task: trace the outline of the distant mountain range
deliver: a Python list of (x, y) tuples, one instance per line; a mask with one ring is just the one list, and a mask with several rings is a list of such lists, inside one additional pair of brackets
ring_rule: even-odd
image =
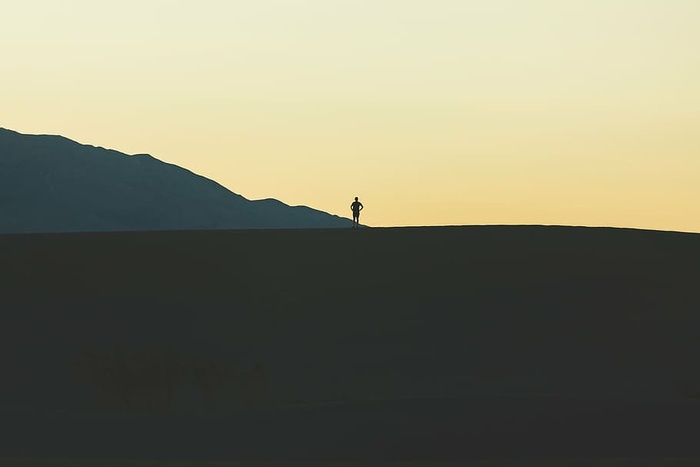
[(166, 163), (146, 154), (128, 155), (112, 150), (78, 143), (61, 136), (27, 135), (0, 128), (0, 233), (163, 230), (329, 228), (350, 227), (350, 220), (304, 206), (289, 206), (275, 199), (249, 200), (204, 177), (178, 166)]

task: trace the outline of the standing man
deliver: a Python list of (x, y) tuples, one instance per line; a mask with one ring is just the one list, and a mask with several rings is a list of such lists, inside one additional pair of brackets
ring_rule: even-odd
[(358, 227), (359, 227), (359, 220), (360, 212), (363, 208), (363, 206), (361, 202), (359, 202), (358, 197), (355, 197), (355, 201), (350, 205), (350, 207), (353, 213), (353, 228)]

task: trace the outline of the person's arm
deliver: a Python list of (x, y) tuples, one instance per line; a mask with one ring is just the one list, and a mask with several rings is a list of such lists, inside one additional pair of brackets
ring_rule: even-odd
[(359, 209), (360, 211), (364, 209), (364, 205), (363, 207), (362, 203), (359, 203)]

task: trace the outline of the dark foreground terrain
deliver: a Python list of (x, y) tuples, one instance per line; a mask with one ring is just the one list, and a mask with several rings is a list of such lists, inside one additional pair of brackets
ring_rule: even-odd
[(700, 458), (700, 235), (650, 231), (530, 226), (281, 231), (238, 231), (12, 235), (0, 236), (1, 310), (0, 459), (28, 465), (47, 459), (150, 459), (270, 462), (292, 461), (474, 461), (473, 466), (521, 458), (533, 463), (501, 465), (551, 465), (558, 460), (605, 461), (609, 465), (689, 465)]

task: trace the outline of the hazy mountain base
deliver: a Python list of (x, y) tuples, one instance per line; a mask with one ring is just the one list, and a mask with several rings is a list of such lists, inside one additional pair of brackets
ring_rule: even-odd
[[(698, 308), (697, 285), (700, 244), (697, 235), (620, 230), (525, 227), (475, 227), (471, 228), (377, 229), (356, 231), (216, 232), (0, 236), (0, 259), (9, 274), (3, 280), (2, 306), (8, 311), (2, 333), (5, 383), (0, 389), (4, 405), (36, 407), (40, 412), (2, 418), (6, 428), (28, 425), (7, 448), (31, 454), (83, 454), (77, 444), (50, 442), (58, 431), (77, 441), (97, 430), (90, 443), (98, 457), (115, 450), (129, 458), (160, 457), (198, 441), (177, 457), (236, 456), (235, 446), (248, 446), (250, 459), (267, 459), (276, 452), (284, 459), (370, 460), (499, 458), (508, 450), (521, 457), (662, 457), (698, 454), (694, 437), (697, 415)], [(114, 416), (96, 415), (86, 425), (76, 410), (126, 411), (120, 445), (108, 447)], [(152, 436), (146, 444), (135, 433), (150, 419), (165, 441), (160, 452)], [(282, 408), (293, 404), (344, 399), (345, 404)], [(560, 395), (536, 398), (492, 397), (499, 394)], [(40, 436), (32, 439), (33, 427), (51, 427)], [(179, 425), (157, 421), (181, 416)], [(470, 450), (458, 449), (471, 439)]]

